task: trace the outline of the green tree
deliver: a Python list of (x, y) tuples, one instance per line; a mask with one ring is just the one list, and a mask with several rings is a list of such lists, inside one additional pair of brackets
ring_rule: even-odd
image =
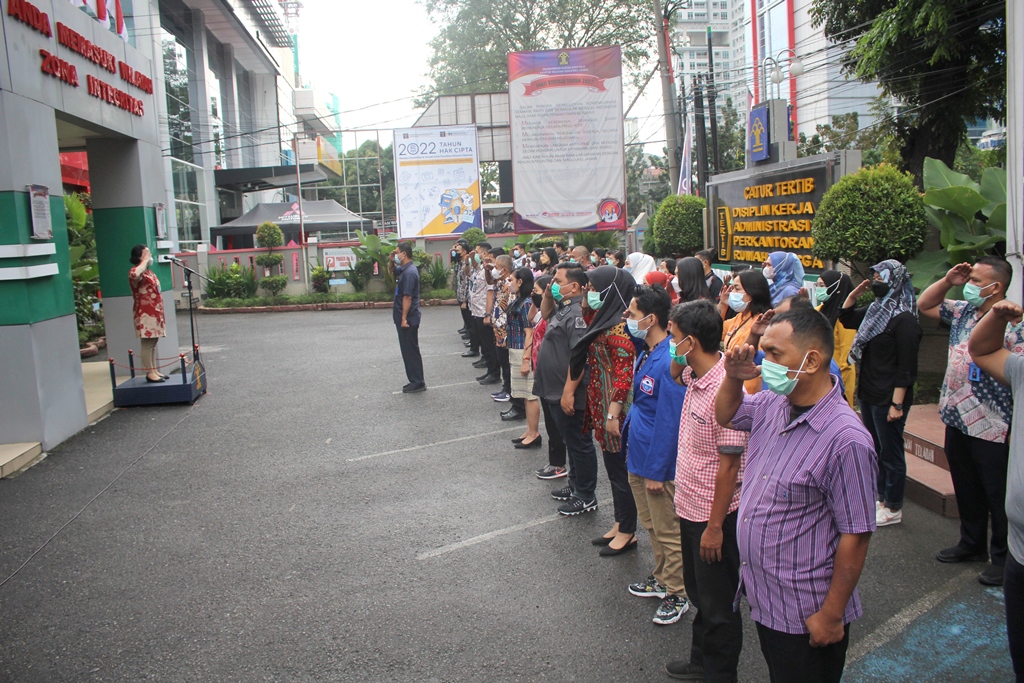
[(670, 194), (668, 169), (665, 158), (645, 153), (641, 145), (631, 145), (626, 148), (627, 221), (630, 225), (641, 212), (653, 213), (653, 209)]
[(258, 265), (268, 269), (280, 266), (284, 259), (283, 254), (274, 254), (273, 250), (283, 245), (283, 232), (275, 223), (267, 221), (261, 224), (257, 227), (256, 234), (256, 242), (258, 246), (267, 250), (267, 254), (261, 254), (256, 257), (255, 262)]
[(866, 167), (853, 174), (844, 177), (824, 194), (812, 224), (813, 252), (819, 258), (856, 266), (859, 262), (871, 265), (886, 259), (905, 261), (919, 252), (923, 246), (927, 230), (922, 199), (914, 184), (912, 176), (885, 163), (874, 167)]
[(685, 195), (670, 195), (659, 205), (645, 240), (645, 249), (647, 241), (653, 238), (657, 256), (672, 256), (678, 254), (691, 255), (703, 248), (703, 215), (706, 203), (703, 198)]
[[(745, 126), (741, 122), (740, 115), (734, 105), (731, 97), (727, 97), (721, 109), (721, 124), (718, 131), (719, 147), (722, 162), (721, 167), (721, 172), (728, 172), (745, 168), (746, 132)], [(709, 155), (711, 149), (710, 126), (708, 126), (708, 145)]]
[(620, 44), (626, 69), (636, 82), (648, 67), (653, 31), (653, 13), (648, 0), (560, 0), (548, 3), (518, 0), (426, 0), (426, 7), (434, 22), (440, 25), (440, 32), (431, 42), (432, 55), (429, 61), (430, 86), (424, 89), (415, 104), (426, 107), (438, 94), (503, 91), (507, 89), (507, 54), (512, 52)]
[(315, 191), (320, 199), (333, 199), (352, 212), (369, 217), (380, 215), (382, 219), (393, 219), (396, 215), (393, 145), (381, 148), (376, 140), (367, 140), (357, 148), (349, 150), (339, 159), (341, 166), (341, 177), (331, 177)]
[(899, 113), (881, 123), (902, 142), (901, 153), (902, 167), (912, 173), (918, 186), (922, 186), (925, 157), (934, 157), (952, 166), (958, 146), (965, 137), (967, 119), (1005, 118), (1006, 58), (1005, 0), (814, 0), (811, 11), (815, 26), (823, 26), (827, 38), (839, 44), (853, 43), (843, 62), (844, 73), (865, 81), (878, 81), (884, 94), (895, 98), (903, 105)]

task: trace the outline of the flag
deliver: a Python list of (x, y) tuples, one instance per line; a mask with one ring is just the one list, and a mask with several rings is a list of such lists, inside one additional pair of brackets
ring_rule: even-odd
[(110, 27), (110, 18), (107, 6), (107, 0), (94, 0), (94, 3), (91, 3), (90, 9), (94, 15), (97, 21), (104, 25), (108, 30)]
[(126, 42), (128, 42), (129, 37), (120, 0), (113, 0), (114, 4), (114, 25), (116, 33), (120, 37)]
[(692, 194), (692, 137), (688, 119), (684, 123), (684, 136), (681, 165), (679, 175), (679, 184), (677, 192), (678, 195), (688, 195)]

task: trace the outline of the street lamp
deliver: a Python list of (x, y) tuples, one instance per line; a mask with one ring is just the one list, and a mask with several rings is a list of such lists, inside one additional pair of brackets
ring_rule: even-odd
[[(769, 81), (777, 86), (781, 84), (785, 77), (782, 68), (782, 60), (787, 53), (792, 54), (789, 60), (789, 72), (792, 77), (800, 77), (804, 72), (804, 67), (802, 61), (796, 53), (791, 49), (783, 49), (776, 57), (766, 56), (762, 62), (762, 70), (765, 93), (770, 97), (770, 90)], [(768, 67), (770, 63), (773, 67), (769, 77)]]

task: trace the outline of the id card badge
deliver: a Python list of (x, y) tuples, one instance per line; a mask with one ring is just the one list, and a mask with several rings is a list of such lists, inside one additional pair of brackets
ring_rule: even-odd
[(982, 377), (982, 372), (978, 366), (972, 361), (969, 366), (969, 381), (973, 382), (977, 382), (981, 381)]

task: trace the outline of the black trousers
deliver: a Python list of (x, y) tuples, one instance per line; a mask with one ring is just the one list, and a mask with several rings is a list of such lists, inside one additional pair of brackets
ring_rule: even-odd
[(1024, 567), (1008, 552), (1004, 572), (1004, 589), (1009, 649), (1017, 683), (1024, 683)]
[(471, 337), (472, 335), (472, 317), (467, 307), (462, 307), (462, 304), (460, 302), (460, 312), (462, 317), (463, 323), (463, 327)]
[(610, 483), (614, 510), (614, 518), (619, 526), (619, 532), (630, 534), (635, 533), (637, 525), (637, 510), (635, 501), (629, 481), (625, 455), (623, 452), (610, 452), (602, 450), (603, 460)]
[[(1005, 508), (1006, 485), (1009, 453), (1009, 443), (991, 442), (967, 435), (955, 428), (947, 426), (945, 430), (945, 449), (960, 515), (960, 538), (959, 545), (977, 553), (984, 553), (988, 549), (993, 565), (1000, 566), (1006, 564), (1008, 523)], [(992, 533), (990, 546), (987, 537), (989, 515), (992, 519)]]
[(681, 519), (680, 524), (684, 582), (688, 597), (698, 610), (692, 624), (691, 662), (704, 668), (706, 682), (736, 683), (743, 636), (741, 613), (732, 609), (739, 582), (740, 560), (737, 539), (737, 511), (727, 515), (723, 523), (722, 560), (709, 564), (700, 558), (701, 539), (708, 522), (693, 522)]
[(477, 337), (482, 358), (487, 362), (487, 370), (488, 374), (499, 374), (500, 368), (496, 352), (495, 340), (492, 328), (483, 322), (484, 318), (473, 316), (473, 322)]
[(545, 428), (548, 436), (549, 466), (558, 467), (565, 467), (567, 459), (566, 451), (566, 447), (562, 439), (557, 422), (552, 414), (552, 410), (561, 409), (541, 399), (540, 403), (543, 411)]
[(399, 324), (396, 326), (403, 360), (407, 377), (410, 383), (417, 386), (425, 384), (424, 377), (423, 365), (418, 342), (418, 326), (403, 327)]
[(502, 378), (502, 391), (507, 394), (511, 394), (511, 379), (510, 356), (508, 348), (504, 346), (502, 347), (496, 347), (496, 352)]
[(841, 641), (822, 648), (811, 647), (808, 634), (791, 634), (773, 630), (755, 621), (762, 653), (768, 665), (771, 683), (840, 683), (845, 665), (846, 654), (849, 643), (849, 623), (845, 627), (845, 635)]

